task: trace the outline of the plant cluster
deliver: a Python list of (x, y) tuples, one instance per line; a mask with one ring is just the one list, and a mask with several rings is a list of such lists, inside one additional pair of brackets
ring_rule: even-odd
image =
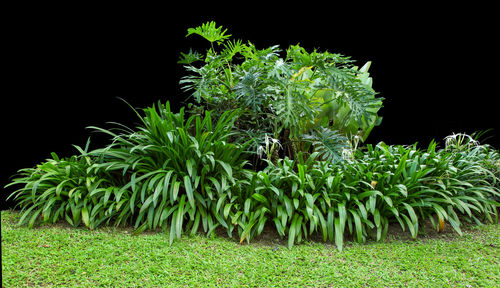
[(353, 143), (364, 142), (375, 125), (380, 124), (381, 118), (376, 114), (382, 106), (382, 100), (372, 88), (372, 80), (368, 72), (370, 61), (360, 68), (353, 65), (353, 61), (343, 55), (316, 51), (308, 52), (299, 45), (289, 46), (284, 56), (279, 55), (281, 51), (278, 45), (263, 49), (258, 49), (250, 41), (246, 44), (239, 40), (232, 40), (221, 27), (217, 28), (213, 21), (194, 29), (189, 29), (187, 36), (194, 34), (201, 36), (210, 42), (211, 46), (204, 54), (197, 52), (182, 53), (179, 61), (190, 74), (182, 78), (180, 83), (185, 90), (190, 92), (193, 100), (190, 104), (192, 113), (202, 113), (207, 110), (213, 110), (216, 115), (235, 108), (239, 111), (235, 125), (235, 131), (239, 132), (239, 139), (251, 139), (249, 150), (255, 152), (268, 137), (275, 139), (281, 143), (281, 156), (278, 149), (273, 150), (275, 154), (274, 160), (286, 156), (294, 160), (299, 152), (309, 152), (312, 148), (322, 151), (321, 155), (324, 160), (333, 161), (341, 161), (343, 150), (350, 149)]
[(372, 128), (381, 121), (377, 113), (382, 101), (372, 89), (367, 64), (358, 70), (347, 57), (327, 52), (307, 52), (297, 45), (289, 48), (284, 58), (280, 58), (278, 46), (258, 51), (253, 44), (230, 40), (224, 29), (211, 22), (187, 31), (188, 35), (199, 34), (212, 44), (205, 56), (191, 51), (179, 60), (193, 74), (183, 78), (180, 83), (191, 92), (194, 101), (177, 113), (171, 111), (169, 104), (158, 103), (137, 113), (140, 123), (136, 130), (119, 125), (115, 129), (91, 128), (109, 135), (112, 141), (105, 147), (89, 151), (89, 142), (84, 149), (75, 146), (80, 154), (61, 159), (56, 155), (33, 168), (22, 169), (10, 185), (21, 185), (11, 195), (22, 209), (19, 223), (33, 226), (38, 218), (48, 223), (64, 220), (74, 226), (83, 224), (92, 230), (102, 224), (134, 225), (135, 233), (160, 228), (169, 232), (170, 244), (185, 233), (195, 234), (201, 230), (210, 235), (219, 227), (241, 242), (248, 241), (261, 234), (266, 225), (273, 227), (281, 237), (287, 238), (289, 247), (315, 234), (334, 244), (341, 250), (346, 236), (362, 243), (370, 238), (379, 241), (385, 238), (391, 223), (398, 223), (415, 238), (424, 229), (422, 222), (429, 219), (438, 231), (446, 221), (461, 235), (461, 221), (480, 223), (497, 222), (500, 191), (500, 153), (465, 134), (456, 134), (446, 138), (446, 148), (438, 150), (434, 141), (425, 151), (412, 146), (378, 144), (361, 147)]

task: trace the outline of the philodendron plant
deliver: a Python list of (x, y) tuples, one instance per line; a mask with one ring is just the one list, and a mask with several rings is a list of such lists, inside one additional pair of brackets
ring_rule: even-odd
[(298, 45), (290, 46), (283, 55), (278, 45), (258, 50), (254, 44), (231, 39), (231, 35), (226, 34), (227, 30), (216, 26), (215, 22), (210, 22), (199, 27), (188, 29), (188, 35), (199, 35), (210, 42), (210, 48), (203, 54), (191, 50), (186, 54), (182, 53), (179, 63), (184, 65), (190, 75), (183, 77), (180, 82), (185, 91), (190, 91), (192, 96), (191, 113), (201, 113), (205, 110), (215, 110), (220, 114), (229, 109), (241, 108), (235, 127), (242, 139), (253, 139), (254, 144), (248, 147), (255, 153), (261, 143), (271, 136), (281, 142), (283, 148), (280, 155), (295, 159), (298, 152), (308, 153), (320, 150), (323, 158), (334, 162), (342, 158), (342, 153), (347, 149), (351, 149), (360, 141), (364, 143), (374, 126), (379, 125), (382, 119), (376, 114), (382, 106), (382, 100), (372, 88), (372, 79), (368, 72), (370, 61), (360, 68), (353, 65), (353, 61), (348, 57), (328, 52), (309, 51)]

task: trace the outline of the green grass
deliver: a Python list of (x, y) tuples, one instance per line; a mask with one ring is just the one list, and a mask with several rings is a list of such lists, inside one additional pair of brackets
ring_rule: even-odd
[(93, 231), (83, 228), (71, 228), (65, 224), (46, 225), (33, 229), (15, 226), (20, 214), (12, 211), (2, 211), (1, 216), (3, 287), (329, 287), (500, 287), (500, 224), (466, 227), (462, 237), (452, 232), (409, 240), (406, 234), (389, 233), (385, 242), (368, 242), (362, 245), (348, 242), (344, 251), (339, 252), (334, 245), (310, 241), (287, 250), (284, 242), (275, 240), (273, 235), (264, 235), (249, 244), (240, 245), (236, 241), (222, 237), (186, 236), (169, 246), (169, 237), (163, 233), (148, 232), (137, 236), (130, 236), (131, 229), (103, 227)]

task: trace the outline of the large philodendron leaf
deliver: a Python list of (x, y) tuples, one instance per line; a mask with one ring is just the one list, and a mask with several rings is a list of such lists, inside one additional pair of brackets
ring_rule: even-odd
[(192, 34), (196, 34), (201, 36), (212, 43), (214, 42), (219, 43), (220, 43), (226, 39), (227, 39), (232, 35), (225, 35), (226, 31), (227, 33), (227, 29), (223, 30), (223, 26), (216, 27), (216, 22), (213, 21), (202, 24), (202, 25), (195, 28), (189, 28), (186, 37), (192, 35)]
[[(367, 111), (371, 114), (368, 117), (364, 116), (361, 119), (359, 125), (361, 139), (364, 143), (374, 127), (380, 125), (381, 121), (382, 121), (382, 117), (377, 114), (379, 110), (383, 107), (382, 102), (382, 98), (376, 98), (376, 101), (372, 103), (372, 107), (367, 108)], [(372, 87), (373, 81), (368, 71), (371, 65), (371, 61), (368, 61), (364, 66), (360, 68), (357, 77), (361, 82), (365, 86), (375, 93)]]
[(206, 65), (198, 68), (191, 66), (186, 66), (187, 71), (194, 72), (190, 75), (183, 76), (179, 82), (182, 86), (180, 87), (185, 91), (193, 91), (191, 95), (192, 95), (197, 103), (201, 103), (202, 100), (207, 101), (211, 101), (213, 97), (217, 94), (218, 90), (217, 89), (219, 81), (218, 77), (220, 70), (214, 69), (210, 65)]
[(237, 99), (246, 107), (247, 107), (253, 111), (253, 113), (257, 113), (261, 112), (262, 103), (266, 101), (269, 96), (264, 89), (264, 85), (260, 79), (261, 73), (257, 71), (253, 71), (256, 69), (251, 69), (250, 71), (246, 71), (243, 76), (240, 77), (239, 82), (233, 89), (234, 89)]
[[(382, 107), (382, 98), (375, 97), (376, 93), (372, 88), (372, 79), (367, 72), (371, 63), (367, 62), (361, 69), (345, 71), (335, 68), (326, 72), (329, 76), (327, 85), (318, 89), (312, 97), (315, 101), (320, 103), (318, 106), (318, 114), (315, 120), (315, 126), (329, 126), (337, 130), (342, 131), (345, 136), (350, 137), (357, 135), (364, 142), (373, 128), (380, 124), (382, 118), (377, 115), (378, 110)], [(353, 71), (358, 71), (355, 77)]]
[(178, 64), (182, 64), (189, 65), (197, 61), (201, 61), (202, 59), (202, 55), (195, 51), (194, 53), (191, 48), (188, 53), (186, 53), (180, 52), (181, 56), (179, 57)]
[(327, 128), (323, 127), (319, 127), (303, 137), (303, 139), (312, 143), (315, 152), (318, 152), (320, 157), (324, 160), (329, 161), (335, 163), (343, 160), (343, 154), (344, 150), (349, 149), (348, 139), (337, 131)]

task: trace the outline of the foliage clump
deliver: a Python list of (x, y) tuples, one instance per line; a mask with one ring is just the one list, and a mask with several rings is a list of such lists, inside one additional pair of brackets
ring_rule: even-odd
[(191, 102), (177, 113), (171, 111), (169, 103), (154, 105), (137, 113), (141, 124), (135, 129), (120, 126), (116, 129), (93, 128), (110, 136), (113, 141), (105, 147), (89, 151), (88, 142), (84, 149), (76, 146), (80, 154), (61, 159), (56, 155), (33, 168), (22, 169), (10, 185), (20, 185), (11, 195), (22, 209), (20, 223), (32, 227), (38, 219), (48, 222), (64, 220), (76, 227), (82, 223), (92, 230), (102, 224), (134, 225), (136, 234), (148, 229), (162, 229), (169, 232), (170, 243), (187, 232), (193, 234), (203, 230), (209, 236), (219, 227), (241, 242), (248, 241), (261, 234), (266, 225), (271, 226), (292, 246), (315, 234), (336, 245), (341, 251), (346, 235), (359, 243), (369, 239), (384, 240), (391, 223), (397, 223), (415, 238), (424, 231), (423, 221), (429, 220), (437, 231), (447, 222), (461, 235), (461, 222), (497, 222), (500, 191), (500, 152), (464, 134), (455, 134), (446, 138), (444, 149), (439, 149), (434, 141), (423, 151), (412, 145), (364, 144), (371, 131), (382, 120), (378, 114), (383, 101), (372, 88), (372, 81), (368, 73), (369, 63), (358, 69), (348, 57), (327, 52), (309, 52), (297, 45), (291, 46), (282, 57), (278, 45), (259, 50), (253, 44), (231, 39), (226, 30), (211, 22), (188, 30), (188, 35), (200, 35), (211, 43), (205, 55), (197, 52), (181, 53), (180, 62), (190, 74), (182, 78), (180, 83), (190, 94)]
[(179, 63), (184, 64), (189, 75), (183, 77), (180, 82), (185, 91), (189, 91), (192, 98), (190, 105), (192, 113), (202, 113), (206, 110), (213, 110), (215, 114), (230, 110), (238, 110), (238, 120), (234, 123), (240, 139), (251, 139), (250, 148), (254, 153), (267, 137), (281, 141), (283, 149), (280, 156), (286, 155), (295, 160), (298, 151), (306, 152), (311, 150), (309, 146), (322, 150), (322, 158), (329, 161), (341, 159), (341, 151), (352, 148), (353, 143), (364, 142), (373, 128), (381, 122), (381, 118), (376, 114), (382, 106), (382, 100), (372, 88), (372, 80), (368, 72), (370, 61), (359, 69), (349, 57), (328, 52), (309, 51), (298, 45), (291, 45), (282, 56), (282, 52), (278, 45), (259, 50), (251, 41), (246, 44), (239, 40), (231, 40), (219, 26), (212, 22), (195, 29), (189, 29), (187, 36), (194, 34), (200, 35), (211, 43), (210, 48), (203, 54), (191, 51), (180, 58)]

